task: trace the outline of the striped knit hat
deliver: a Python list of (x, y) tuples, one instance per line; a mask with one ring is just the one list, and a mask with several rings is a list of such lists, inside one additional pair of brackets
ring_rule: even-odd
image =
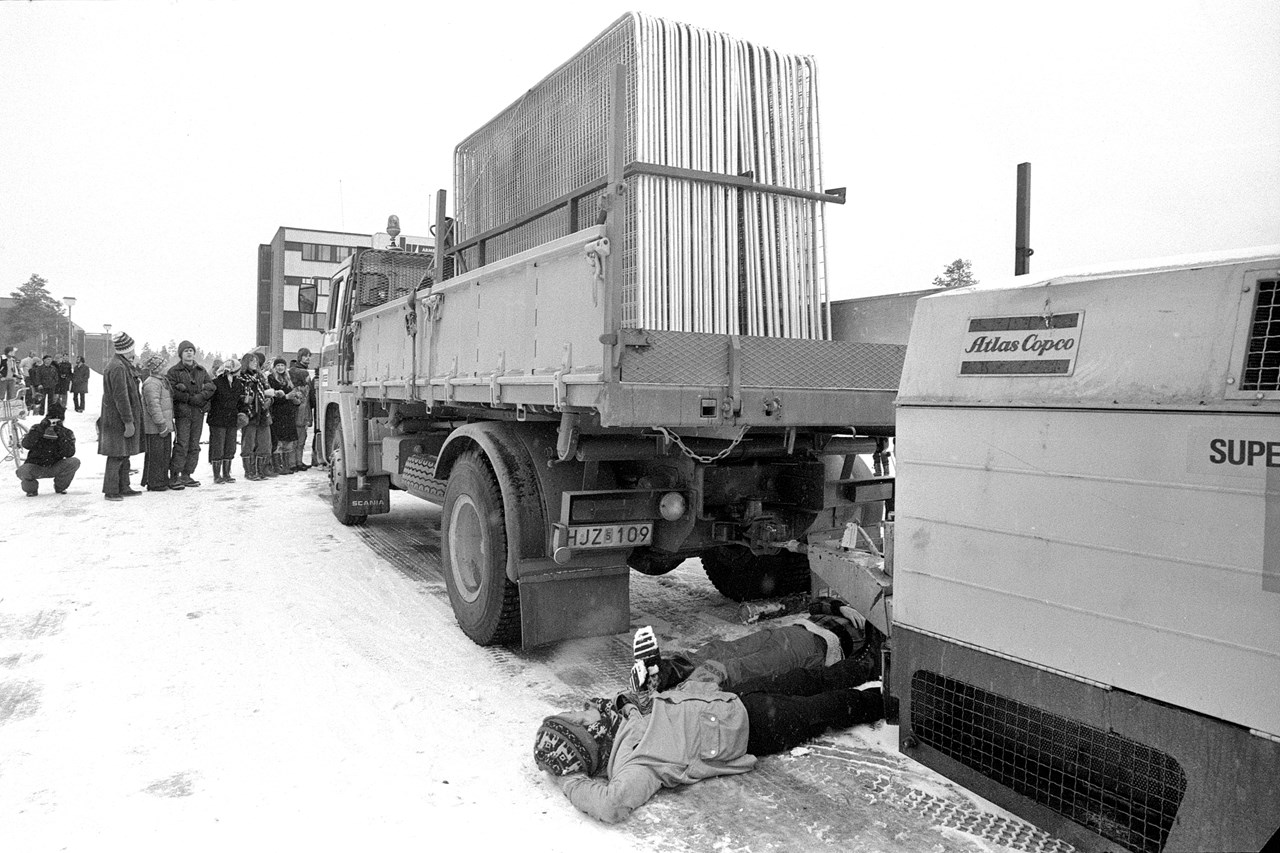
[(133, 351), (135, 347), (135, 342), (133, 338), (125, 332), (122, 331), (116, 334), (113, 339), (114, 351), (117, 353), (125, 353)]

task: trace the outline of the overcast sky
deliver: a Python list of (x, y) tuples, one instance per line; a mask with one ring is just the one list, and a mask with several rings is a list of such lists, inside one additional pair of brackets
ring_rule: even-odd
[(190, 338), (206, 349), (239, 353), (253, 345), (256, 250), (282, 225), (372, 233), (396, 212), (407, 234), (427, 233), (436, 188), (452, 188), (452, 147), (578, 50), (631, 7), (818, 60), (825, 182), (850, 189), (846, 207), (828, 207), (829, 285), (834, 299), (925, 288), (950, 260), (965, 256), (987, 282), (1012, 274), (1016, 164), (1033, 163), (1032, 273), (1109, 261), (1280, 243), (1280, 4), (1274, 0), (1194, 2), (894, 3), (835, 3), (661, 2), (632, 7), (595, 4), (362, 2), (0, 3), (0, 291), (6, 295), (36, 272), (48, 279), (54, 297), (77, 296), (73, 319), (91, 331), (108, 322), (144, 341)]

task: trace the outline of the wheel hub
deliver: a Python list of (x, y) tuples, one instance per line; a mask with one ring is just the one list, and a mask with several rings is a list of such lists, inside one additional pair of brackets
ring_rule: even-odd
[(453, 504), (449, 520), (449, 541), (450, 569), (458, 594), (468, 603), (474, 603), (480, 595), (483, 577), (483, 566), (487, 564), (487, 542), (480, 513), (470, 496), (462, 494)]

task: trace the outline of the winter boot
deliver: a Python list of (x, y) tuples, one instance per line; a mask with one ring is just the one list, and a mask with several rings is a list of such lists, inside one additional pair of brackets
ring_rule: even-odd
[(269, 455), (258, 455), (258, 471), (261, 477), (265, 479), (275, 478), (279, 473), (274, 470), (272, 457)]
[(305, 471), (310, 469), (310, 465), (304, 464), (303, 459), (304, 449), (300, 442), (299, 445), (293, 451), (294, 470), (299, 471)]
[(291, 475), (295, 472), (292, 467), (287, 461), (290, 455), (289, 451), (282, 450), (274, 454), (274, 459), (276, 467), (277, 473), (283, 475)]
[(253, 456), (241, 456), (244, 469), (244, 477), (246, 481), (256, 481), (260, 479), (256, 471), (257, 458)]
[(214, 475), (214, 484), (221, 484), (225, 482), (222, 473), (222, 460), (213, 460), (211, 463)]
[(221, 464), (222, 480), (223, 483), (231, 483), (236, 482), (236, 478), (233, 477), (231, 473), (231, 460), (222, 460)]

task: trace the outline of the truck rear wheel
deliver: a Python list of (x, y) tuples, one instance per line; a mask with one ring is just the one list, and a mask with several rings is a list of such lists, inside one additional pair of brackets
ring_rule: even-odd
[(702, 562), (707, 575), (715, 588), (724, 596), (737, 602), (780, 596), (809, 591), (810, 586), (808, 555), (784, 551), (771, 555), (755, 555), (744, 546), (724, 546), (703, 553)]
[(364, 524), (367, 520), (367, 514), (357, 514), (350, 510), (348, 493), (350, 486), (344, 455), (344, 444), (340, 425), (335, 425), (330, 432), (329, 463), (329, 477), (331, 504), (334, 515), (341, 524), (348, 526), (356, 526)]
[(519, 588), (506, 577), (507, 535), (500, 488), (481, 451), (469, 450), (462, 454), (453, 466), (448, 479), (441, 518), (441, 552), (443, 572), (452, 608), (462, 631), (479, 645), (513, 644), (520, 642)]

